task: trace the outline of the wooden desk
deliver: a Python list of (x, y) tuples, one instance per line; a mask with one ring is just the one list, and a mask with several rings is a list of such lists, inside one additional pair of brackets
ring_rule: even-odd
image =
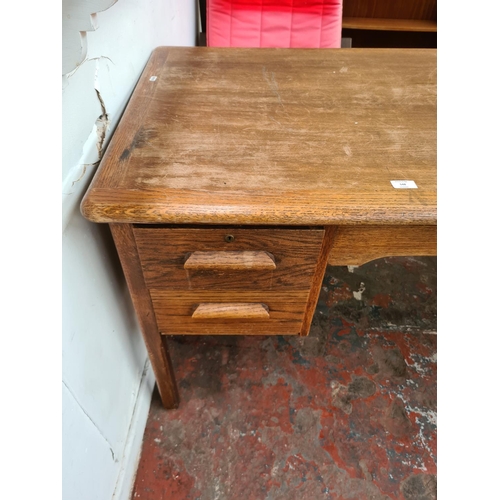
[[(165, 407), (177, 407), (178, 395), (164, 334), (273, 334), (308, 335), (327, 261), (333, 265), (357, 265), (387, 255), (436, 255), (436, 50), (168, 48), (156, 48), (149, 61), (80, 208), (89, 220), (110, 225)], [(414, 180), (417, 189), (399, 189), (390, 184), (395, 180)]]

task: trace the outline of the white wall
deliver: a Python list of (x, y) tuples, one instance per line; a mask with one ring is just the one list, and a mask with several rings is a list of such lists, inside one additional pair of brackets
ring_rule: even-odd
[[(162, 45), (195, 45), (196, 31), (196, 0), (63, 0), (63, 74), (63, 112), (63, 393), (63, 500), (104, 500), (128, 498), (139, 453), (154, 381), (131, 302), (108, 228), (88, 222), (80, 215), (79, 204), (96, 168), (94, 164), (99, 158), (97, 145), (103, 132), (106, 146), (153, 48)], [(100, 92), (107, 116), (99, 119), (103, 112), (95, 88)]]

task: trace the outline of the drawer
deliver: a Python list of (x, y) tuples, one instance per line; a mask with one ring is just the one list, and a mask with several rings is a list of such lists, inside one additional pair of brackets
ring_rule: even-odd
[(135, 226), (134, 233), (146, 284), (151, 289), (188, 290), (225, 290), (229, 291), (250, 290), (272, 290), (284, 288), (299, 290), (309, 290), (318, 260), (324, 234), (324, 229), (287, 229), (234, 227), (230, 228), (213, 227), (205, 228), (176, 228)]
[(227, 292), (199, 291), (177, 291), (151, 288), (150, 293), (159, 331), (163, 334), (220, 335), (299, 335), (304, 317), (308, 294), (308, 290), (300, 291), (295, 290), (280, 294), (269, 291), (256, 292), (252, 291)]

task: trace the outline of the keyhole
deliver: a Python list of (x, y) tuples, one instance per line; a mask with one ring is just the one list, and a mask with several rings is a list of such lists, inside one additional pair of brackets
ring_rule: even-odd
[(229, 234), (230, 235), (226, 235), (225, 238), (224, 238), (227, 243), (230, 243), (234, 241), (235, 239), (235, 237), (234, 236)]

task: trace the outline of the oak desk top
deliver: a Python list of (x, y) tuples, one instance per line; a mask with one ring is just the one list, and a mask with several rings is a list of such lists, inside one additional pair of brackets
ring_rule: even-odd
[[(436, 225), (436, 51), (432, 49), (261, 49), (160, 47), (153, 52), (82, 204), (82, 213), (94, 222), (203, 224), (368, 225)], [(390, 180), (414, 180), (418, 189), (394, 189)]]

